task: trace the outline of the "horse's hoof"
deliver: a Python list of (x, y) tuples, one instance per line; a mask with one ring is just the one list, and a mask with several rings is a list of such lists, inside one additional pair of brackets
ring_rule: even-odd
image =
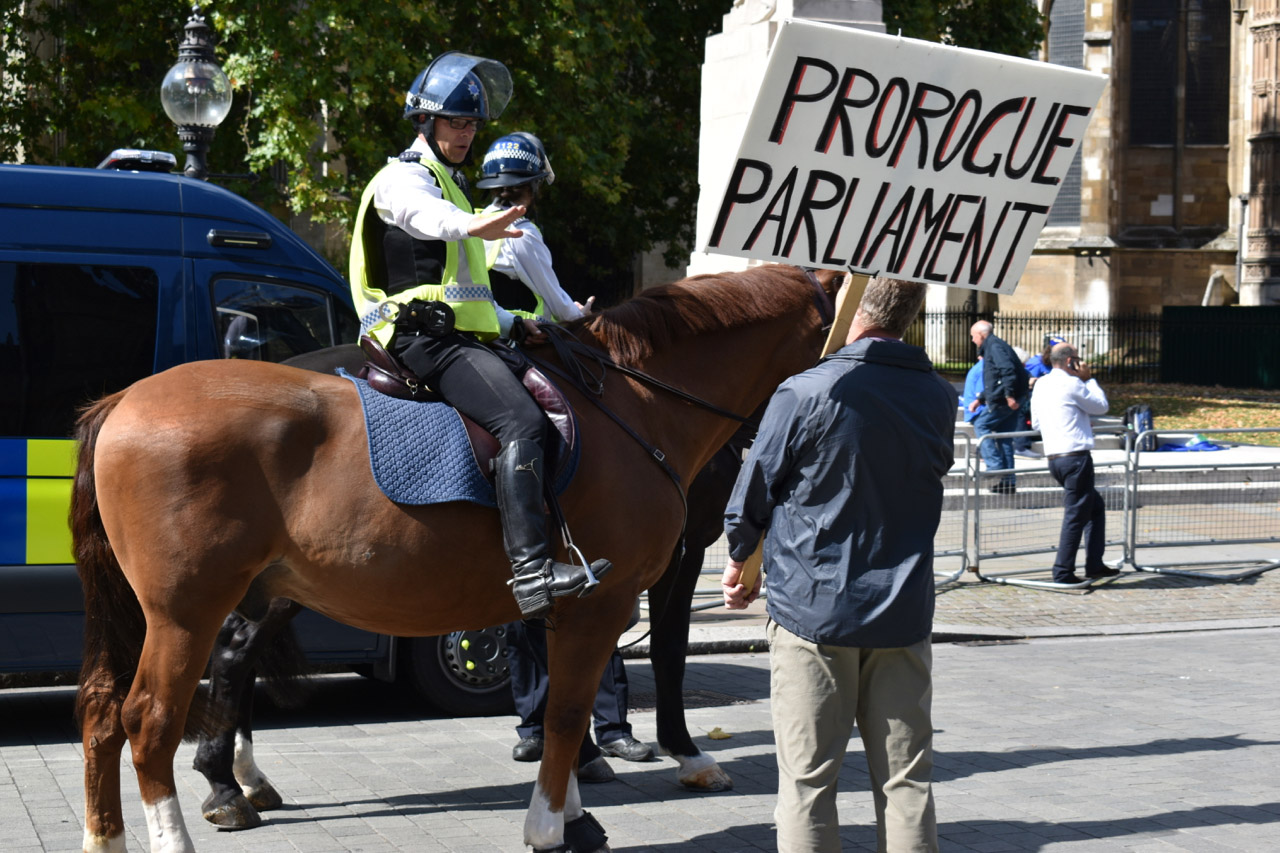
[(263, 822), (255, 807), (244, 796), (238, 796), (221, 803), (214, 804), (206, 800), (202, 808), (202, 814), (205, 820), (223, 830), (234, 831), (259, 827)]
[(259, 811), (268, 811), (281, 808), (283, 804), (283, 798), (270, 783), (265, 781), (262, 785), (245, 790), (245, 798)]
[(687, 775), (680, 776), (679, 781), (685, 787), (691, 790), (710, 793), (728, 791), (733, 789), (733, 782), (730, 776), (716, 764)]
[(664, 748), (662, 752), (676, 761), (678, 765), (677, 779), (685, 787), (694, 791), (711, 793), (732, 790), (733, 782), (731, 778), (712, 757), (700, 751), (692, 755), (677, 755)]

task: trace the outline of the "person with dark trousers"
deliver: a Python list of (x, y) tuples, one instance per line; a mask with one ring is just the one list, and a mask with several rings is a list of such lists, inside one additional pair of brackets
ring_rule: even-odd
[[(975, 434), (979, 439), (988, 434), (1021, 431), (1021, 409), (1026, 406), (1029, 384), (1027, 371), (1011, 346), (993, 334), (992, 323), (980, 321), (971, 326), (971, 338), (978, 349), (978, 354), (984, 361), (984, 386), (982, 394), (970, 404), (970, 411), (975, 412), (980, 404), (987, 407), (973, 422)], [(1008, 472), (990, 490), (998, 494), (1013, 494), (1016, 490), (1014, 467), (1013, 440), (1006, 438), (983, 441), (980, 446), (982, 458), (989, 471), (1003, 470)]]
[(1075, 572), (1076, 556), (1082, 537), (1086, 544), (1086, 578), (1094, 579), (1117, 576), (1120, 570), (1108, 568), (1103, 561), (1105, 542), (1105, 502), (1095, 487), (1094, 465), (1091, 455), (1094, 439), (1090, 416), (1106, 414), (1110, 402), (1072, 345), (1064, 342), (1055, 345), (1050, 352), (1051, 371), (1037, 382), (1033, 395), (1032, 414), (1034, 427), (1041, 431), (1050, 473), (1064, 489), (1064, 514), (1058, 549), (1053, 568), (1053, 581), (1065, 584), (1084, 583)]
[[(548, 677), (546, 627), (542, 621), (520, 621), (508, 624), (508, 658), (513, 698), (520, 721), (516, 728), (520, 740), (513, 749), (512, 756), (515, 761), (540, 761), (544, 745), (543, 722), (547, 699)], [(653, 759), (653, 748), (635, 738), (627, 718), (628, 683), (622, 657), (616, 648), (602, 676), (593, 708), (593, 716), (597, 745), (587, 733), (579, 750), (579, 782), (606, 782), (615, 778), (615, 773), (604, 759), (604, 755), (640, 762)]]

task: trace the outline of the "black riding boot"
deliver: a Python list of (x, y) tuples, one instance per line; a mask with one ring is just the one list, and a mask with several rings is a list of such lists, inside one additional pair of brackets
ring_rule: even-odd
[(535, 441), (523, 439), (508, 443), (495, 458), (495, 486), (502, 525), (505, 550), (512, 564), (514, 595), (524, 618), (539, 618), (551, 610), (552, 599), (572, 594), (582, 596), (589, 594), (594, 588), (592, 573), (597, 580), (613, 567), (607, 560), (596, 560), (591, 565), (589, 574), (587, 567), (556, 562), (549, 555), (546, 514), (544, 510), (542, 450)]

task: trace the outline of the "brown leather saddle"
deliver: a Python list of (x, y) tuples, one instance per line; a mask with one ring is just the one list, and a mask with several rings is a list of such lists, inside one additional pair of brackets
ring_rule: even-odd
[[(548, 443), (546, 470), (559, 477), (573, 458), (577, 441), (576, 422), (570, 405), (563, 393), (517, 351), (505, 346), (498, 345), (490, 347), (517, 376), (552, 424), (561, 441)], [(374, 338), (362, 334), (359, 344), (366, 358), (364, 366), (358, 375), (374, 390), (396, 398), (425, 402), (444, 402), (439, 395), (422, 385), (414, 374), (406, 368)], [(486, 430), (459, 412), (471, 444), (476, 463), (486, 478), (493, 480), (492, 461), (500, 449), (498, 441)]]

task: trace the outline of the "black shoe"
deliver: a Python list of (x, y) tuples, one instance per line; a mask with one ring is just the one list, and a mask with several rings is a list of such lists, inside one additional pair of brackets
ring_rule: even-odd
[(994, 494), (1016, 494), (1016, 485), (1012, 483), (1005, 483), (1001, 482), (990, 488), (990, 492)]
[(540, 761), (543, 755), (544, 741), (543, 737), (531, 735), (523, 738), (513, 747), (512, 754), (513, 761), (533, 762)]
[(578, 781), (582, 783), (602, 783), (612, 781), (616, 778), (616, 774), (603, 756), (598, 756), (578, 769)]
[(654, 754), (651, 747), (630, 735), (625, 735), (619, 739), (599, 744), (599, 749), (603, 754), (635, 762), (643, 762), (651, 760)]
[(1086, 577), (1090, 579), (1098, 579), (1115, 577), (1121, 574), (1120, 570), (1104, 566), (1096, 569), (1086, 571)]
[(1054, 576), (1053, 581), (1055, 583), (1067, 585), (1077, 585), (1084, 582), (1077, 574), (1073, 573), (1061, 576)]

